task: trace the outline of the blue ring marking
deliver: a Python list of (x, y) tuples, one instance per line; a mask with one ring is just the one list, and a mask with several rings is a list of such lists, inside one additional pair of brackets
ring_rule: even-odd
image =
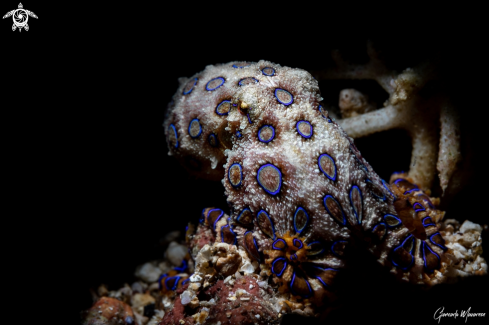
[[(220, 113), (219, 111), (219, 107), (225, 103), (231, 103), (231, 101), (229, 100), (224, 100), (220, 102), (216, 107), (215, 112), (219, 115), (221, 116), (228, 115), (229, 111), (224, 113)], [(236, 106), (235, 104), (234, 106)]]
[[(228, 170), (228, 178), (229, 182), (232, 186), (236, 188), (240, 186), (241, 186), (242, 182), (243, 175), (242, 174), (242, 166), (238, 163), (233, 163)], [(231, 178), (230, 173), (231, 170), (235, 165), (239, 167), (240, 175), (240, 180), (238, 184), (236, 185), (235, 185), (231, 182)]]
[(357, 219), (358, 224), (362, 224), (361, 223), (362, 220), (360, 220), (358, 214), (354, 205), (352, 196), (353, 190), (355, 187), (358, 191), (358, 192), (360, 195), (362, 214), (363, 212), (363, 197), (362, 193), (360, 189), (357, 185), (353, 185), (349, 193), (350, 204), (351, 204), (353, 211)]
[(334, 255), (338, 257), (343, 257), (337, 253), (334, 248), (337, 243), (343, 243), (341, 242), (348, 243), (347, 241), (342, 240), (338, 240), (334, 242), (333, 243), (331, 246), (331, 251)]
[(427, 266), (425, 252), (425, 247), (428, 248), (429, 251), (437, 257), (438, 261), (438, 266), (440, 265), (441, 261), (440, 256), (430, 248), (428, 244), (427, 244), (423, 241), (422, 243), (423, 247), (422, 252), (423, 250), (423, 254), (424, 266), (425, 268), (428, 273), (431, 273), (437, 268), (433, 269), (429, 269)]
[[(338, 272), (338, 270), (333, 268), (323, 268), (313, 264), (312, 267), (319, 269), (322, 271), (326, 271), (331, 270), (337, 272)], [(323, 281), (319, 276), (316, 276), (316, 280), (317, 279), (322, 283), (325, 288), (326, 289), (330, 290), (331, 288), (331, 286), (330, 286)]]
[(338, 222), (338, 220), (334, 217), (333, 216), (333, 214), (332, 214), (327, 206), (326, 201), (328, 197), (329, 197), (334, 200), (339, 207), (343, 218), (343, 223), (339, 223), (344, 226), (346, 225), (346, 216), (340, 204), (332, 195), (328, 194), (324, 197), (323, 202), (323, 204), (329, 215), (330, 214), (332, 217), (332, 218)]
[[(218, 147), (218, 141), (217, 136), (213, 133), (212, 133), (208, 136), (208, 140), (209, 144), (213, 147)], [(214, 139), (214, 144), (212, 144), (211, 138)]]
[[(375, 194), (374, 191), (370, 191), (371, 194), (376, 198), (381, 200), (385, 202), (387, 199), (384, 193), (382, 193), (383, 197), (381, 197)], [(365, 178), (365, 182), (368, 184), (369, 182), (373, 188), (374, 187), (376, 186), (369, 178)]]
[(221, 242), (224, 242), (224, 236), (223, 232), (225, 227), (229, 227), (229, 229), (234, 236), (234, 240), (233, 245), (236, 245), (237, 241), (236, 234), (229, 225), (225, 225), (221, 227)]
[[(272, 248), (276, 250), (285, 250), (287, 247), (287, 245), (284, 239), (280, 238), (279, 238), (275, 240), (272, 245)], [(275, 246), (278, 241), (280, 241), (284, 243), (284, 248), (280, 248)]]
[[(412, 252), (414, 249), (414, 244), (413, 242), (413, 246), (410, 252), (409, 252), (411, 256), (411, 261), (408, 266), (404, 267), (399, 266), (395, 261), (391, 259), (391, 262), (397, 267), (403, 269), (401, 270), (406, 270), (410, 268), (413, 265), (414, 261), (414, 255), (413, 257)], [(412, 237), (414, 236), (412, 235), (407, 236), (404, 241), (398, 246), (394, 249), (394, 252), (398, 249), (402, 247), (406, 242), (408, 240)]]
[(162, 290), (162, 287), (161, 280), (169, 274), (166, 273), (161, 275), (160, 274), (160, 278), (159, 276), (157, 283), (158, 282), (159, 291), (160, 290)]
[(404, 171), (394, 171), (393, 174), (403, 174), (406, 172)]
[(185, 92), (186, 85), (184, 88), (182, 94), (185, 95), (190, 94), (193, 90), (198, 80), (198, 78), (194, 78), (194, 84), (193, 84), (191, 89), (187, 92)]
[[(244, 208), (240, 213), (237, 218), (236, 220), (241, 223), (243, 224), (245, 224), (240, 221), (240, 220), (242, 216), (245, 211), (249, 211), (251, 214), (251, 212), (250, 208)], [(251, 222), (252, 224), (252, 219)]]
[[(282, 275), (286, 268), (288, 264), (287, 260), (283, 257), (277, 257), (272, 263), (272, 269), (271, 267), (272, 273), (273, 273), (279, 277)], [(282, 269), (278, 274), (274, 272), (274, 266), (277, 261), (280, 261), (278, 260), (282, 260), (284, 261), (284, 265)]]
[[(266, 67), (261, 70), (263, 75), (268, 76), (274, 76), (275, 74), (275, 70), (272, 68), (270, 67)], [(272, 71), (272, 73), (271, 74), (267, 74), (264, 70), (267, 69), (271, 69)]]
[[(260, 210), (257, 214), (257, 216), (256, 217), (258, 226), (260, 226), (259, 221), (258, 219), (261, 213), (263, 212), (268, 219), (270, 223), (272, 230), (273, 234), (273, 238), (271, 239), (275, 240), (276, 238), (275, 232), (274, 225), (271, 219), (268, 214), (265, 210)], [(266, 234), (265, 231), (264, 233)], [(263, 233), (263, 230), (262, 231)]]
[[(302, 241), (296, 238), (293, 239), (293, 244), (296, 248), (300, 249), (304, 246), (303, 245)], [(298, 246), (299, 245), (301, 246)]]
[[(205, 88), (206, 88), (207, 91), (213, 91), (217, 89), (222, 86), (225, 82), (225, 79), (222, 77), (219, 77), (212, 79), (207, 83)], [(214, 88), (209, 88), (209, 84), (213, 81), (218, 79), (221, 80), (221, 84), (220, 84)]]
[(429, 237), (430, 242), (435, 245), (439, 247), (443, 250), (446, 251), (447, 249), (447, 247), (441, 244), (439, 244), (434, 241), (433, 241), (432, 237), (436, 236), (434, 235), (439, 235), (442, 239), (444, 244), (445, 242), (445, 240), (444, 239), (439, 232), (437, 232), (433, 234)]
[[(264, 125), (259, 129), (258, 134), (258, 138), (260, 142), (267, 143), (271, 142), (274, 139), (275, 135), (275, 130), (273, 126), (271, 125)], [(272, 134), (271, 138), (267, 141), (266, 141), (261, 138), (261, 134), (262, 130), (266, 127), (267, 127), (271, 129), (272, 130)]]
[[(260, 167), (257, 173), (257, 174), (256, 178), (259, 185), (269, 194), (274, 195), (278, 194), (281, 188), (282, 182), (282, 174), (280, 170), (275, 166), (272, 164), (265, 164)], [(279, 183), (276, 191), (273, 191), (273, 192), (267, 189), (263, 186), (259, 180), (259, 176), (261, 171), (268, 166), (272, 167), (274, 169), (278, 172), (279, 176)]]
[[(416, 202), (413, 205), (414, 210), (415, 208), (415, 212), (425, 211), (425, 209), (420, 203)], [(416, 206), (419, 206), (417, 209)]]
[[(434, 207), (432, 203), (431, 203), (429, 199), (427, 199), (423, 198), (423, 202), (424, 200), (426, 204), (427, 203), (430, 208), (434, 209)], [(420, 193), (416, 196), (421, 196), (425, 195), (424, 193)]]
[(242, 136), (241, 132), (238, 130), (236, 133), (236, 137), (239, 138), (243, 137)]
[(223, 215), (224, 214), (223, 210), (216, 208), (217, 209), (213, 209), (209, 210), (208, 215), (209, 216), (211, 212), (215, 211), (217, 211), (215, 210), (220, 211), (220, 215), (218, 216), (214, 222), (213, 227), (214, 230), (215, 228), (217, 223)]
[(190, 279), (188, 278), (184, 280), (183, 280), (181, 284), (183, 286), (187, 283), (188, 283)]
[(182, 272), (184, 272), (187, 268), (188, 265), (187, 264), (186, 260), (182, 260), (182, 265), (180, 267), (176, 267), (173, 269), (181, 273)]
[[(301, 234), (302, 231), (306, 228), (309, 223), (309, 216), (305, 209), (301, 207), (298, 207), (295, 212), (293, 219), (293, 221), (294, 229), (297, 234)], [(299, 211), (301, 211), (305, 214), (306, 218), (306, 221), (304, 225), (301, 229), (298, 229), (296, 219)]]
[[(294, 99), (292, 94), (286, 90), (280, 88), (276, 88), (274, 92), (274, 94), (278, 102), (286, 106), (288, 106), (293, 103)], [(291, 98), (290, 102), (285, 102), (285, 103), (280, 100), (277, 95), (277, 91), (283, 91), (287, 93), (291, 96)]]
[(325, 250), (321, 242), (319, 241), (315, 241), (310, 243), (306, 246), (309, 247), (314, 244), (318, 244), (322, 247), (321, 251), (318, 252), (312, 255), (318, 255), (324, 252)]
[[(423, 217), (422, 222), (423, 226), (426, 228), (430, 226), (436, 226), (436, 224), (434, 224), (432, 220), (429, 216), (424, 218)], [(432, 222), (430, 223), (426, 223), (427, 218), (428, 219), (430, 220), (427, 222)]]
[(238, 84), (239, 86), (243, 86), (242, 83), (245, 80), (253, 79), (256, 85), (256, 83), (259, 83), (259, 81), (253, 77), (248, 77), (244, 78), (241, 78), (243, 79), (239, 80)]
[(297, 260), (297, 258), (298, 258), (296, 254), (292, 254), (290, 257), (290, 260), (295, 261), (293, 260)]
[[(248, 249), (245, 243), (245, 249), (254, 257), (260, 262), (261, 260), (260, 256), (256, 256), (251, 253)], [(255, 247), (259, 255), (260, 253), (258, 249), (258, 246), (254, 237), (252, 235), (253, 241), (253, 243)], [(247, 233), (254, 233), (251, 231), (246, 231), (243, 236), (243, 238), (246, 237)], [(245, 242), (246, 244), (246, 241)]]
[(300, 295), (295, 292), (294, 291), (292, 288), (296, 276), (294, 271), (292, 279), (289, 285), (289, 287), (291, 291), (294, 295), (303, 297), (304, 298), (308, 298), (312, 296), (312, 290), (308, 280), (305, 277), (304, 280), (307, 285), (309, 290), (309, 294), (305, 295)]
[(318, 110), (323, 118), (324, 118), (329, 122), (327, 123), (332, 123), (332, 121), (328, 115), (324, 115), (322, 108), (323, 108), (322, 105), (319, 105), (318, 108)]
[(392, 192), (389, 188), (386, 182), (382, 179), (381, 180), (383, 185), (385, 189), (389, 192), (392, 197), (396, 199), (397, 198)]
[[(172, 290), (172, 291), (176, 290), (178, 284), (178, 280), (179, 281), (181, 277), (179, 276), (172, 276), (174, 277), (170, 277), (165, 280), (165, 286), (167, 290)], [(169, 280), (173, 280), (171, 279), (175, 279), (174, 285), (170, 288), (167, 283)]]
[[(198, 118), (195, 118), (191, 120), (188, 127), (188, 132), (189, 136), (195, 139), (196, 138), (200, 136), (202, 132), (202, 127)], [(191, 132), (190, 130), (192, 125), (195, 120), (198, 123), (199, 127), (199, 133), (197, 135), (193, 136), (192, 137)]]
[[(307, 139), (311, 138), (313, 134), (313, 127), (310, 122), (309, 122), (305, 120), (301, 120), (297, 122), (296, 125), (297, 132), (303, 137)], [(300, 131), (299, 126), (301, 123), (305, 123), (309, 125), (311, 129), (311, 134), (308, 136), (304, 134)]]
[[(400, 219), (396, 216), (392, 214), (387, 213), (387, 214), (384, 215), (383, 218), (387, 227), (391, 229), (397, 227), (401, 225), (402, 223), (401, 219)], [(398, 221), (398, 224), (392, 226), (388, 224), (387, 220), (386, 219), (387, 216), (392, 217)]]
[(372, 232), (374, 232), (377, 227), (381, 225), (383, 225), (385, 229), (384, 235), (379, 239), (382, 240), (384, 238), (387, 232), (387, 225), (383, 222), (379, 222), (379, 223), (375, 225), (372, 229)]
[(170, 124), (170, 126), (169, 127), (173, 129), (176, 141), (176, 143), (174, 147), (177, 148), (178, 148), (179, 145), (177, 132), (175, 127), (174, 124)]
[[(335, 181), (337, 176), (337, 168), (334, 159), (329, 155), (325, 153), (322, 153), (318, 158), (318, 166), (321, 171), (327, 178), (333, 181)], [(324, 171), (321, 166), (321, 158), (324, 156), (328, 158), (326, 159), (331, 159), (329, 160), (333, 163), (334, 171), (334, 176), (332, 177), (327, 174), (328, 173)]]
[(248, 112), (247, 117), (250, 125), (251, 123), (252, 125), (252, 122), (250, 118), (249, 114)]

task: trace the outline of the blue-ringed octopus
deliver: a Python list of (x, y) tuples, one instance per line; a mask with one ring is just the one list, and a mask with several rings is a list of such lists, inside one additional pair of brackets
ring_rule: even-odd
[(437, 210), (432, 200), (403, 174), (393, 174), (390, 184), (380, 178), (358, 150), (354, 142), (324, 109), (317, 81), (306, 71), (282, 66), (266, 61), (256, 62), (236, 62), (207, 66), (205, 70), (189, 78), (181, 78), (179, 87), (168, 107), (163, 125), (170, 155), (175, 156), (193, 175), (222, 181), (230, 210), (229, 216), (220, 208), (207, 208), (202, 211), (201, 223), (210, 227), (220, 241), (243, 247), (249, 255), (276, 283), (279, 292), (289, 293), (293, 299), (307, 300), (319, 306), (335, 287), (335, 277), (345, 266), (351, 244), (361, 245), (381, 264), (390, 269), (400, 280), (428, 285), (440, 282), (449, 264), (446, 256), (449, 251), (439, 227), (444, 212)]

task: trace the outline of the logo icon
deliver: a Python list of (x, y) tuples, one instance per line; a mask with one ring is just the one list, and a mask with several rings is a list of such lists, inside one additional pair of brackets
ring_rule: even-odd
[(3, 19), (12, 16), (14, 24), (12, 26), (12, 31), (15, 31), (17, 27), (18, 28), (20, 32), (23, 27), (27, 32), (29, 29), (29, 27), (27, 23), (28, 19), (29, 15), (30, 16), (37, 19), (38, 17), (32, 12), (28, 10), (23, 9), (23, 5), (19, 2), (18, 8), (9, 12), (3, 16)]

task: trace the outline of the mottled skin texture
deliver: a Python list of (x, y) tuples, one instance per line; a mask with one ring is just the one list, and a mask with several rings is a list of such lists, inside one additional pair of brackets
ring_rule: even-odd
[[(238, 245), (244, 245), (243, 237), (246, 229), (251, 230), (263, 257), (260, 261), (264, 269), (282, 284), (282, 291), (289, 290), (299, 298), (309, 298), (318, 305), (322, 300), (336, 271), (320, 275), (306, 270), (309, 262), (320, 268), (339, 270), (345, 266), (342, 249), (352, 243), (352, 238), (372, 252), (380, 263), (392, 269), (400, 277), (415, 283), (430, 283), (434, 276), (433, 270), (423, 267), (423, 246), (416, 241), (414, 265), (405, 269), (392, 265), (393, 251), (408, 260), (411, 253), (397, 249), (412, 232), (402, 222), (389, 228), (385, 224), (384, 215), (398, 216), (394, 203), (395, 198), (390, 189), (363, 158), (350, 137), (320, 108), (321, 98), (317, 82), (307, 71), (285, 67), (265, 61), (254, 63), (235, 62), (207, 67), (204, 71), (188, 79), (180, 79), (181, 84), (169, 106), (164, 124), (170, 155), (174, 155), (193, 173), (199, 176), (222, 181), (231, 210), (230, 224), (238, 235)], [(324, 252), (313, 256), (302, 256), (297, 262), (273, 248), (273, 241), (279, 238), (290, 241), (299, 237), (305, 246), (317, 241)], [(300, 206), (310, 217), (300, 233), (294, 226), (294, 214)], [(265, 125), (273, 126), (275, 134), (271, 142), (260, 141), (258, 131)], [(298, 121), (307, 121), (313, 126), (313, 135), (309, 138), (302, 136), (296, 127)], [(265, 164), (270, 164), (280, 171), (281, 185), (277, 184), (277, 172), (269, 168), (270, 175), (261, 174), (262, 185), (257, 181), (257, 173)], [(253, 225), (244, 225), (236, 220), (244, 208), (249, 208), (253, 216)], [(273, 261), (279, 256), (286, 256), (287, 262), (284, 273), (279, 276), (273, 268)], [(215, 109), (225, 100), (230, 102), (228, 115), (219, 115)], [(425, 239), (426, 245), (443, 260), (444, 250)], [(321, 171), (317, 160), (325, 153), (334, 160), (334, 166), (327, 160)], [(413, 223), (414, 214), (404, 207), (403, 215), (407, 223)], [(267, 218), (258, 219), (257, 215), (262, 209), (267, 213), (273, 226), (268, 223)], [(293, 102), (289, 104), (280, 89), (287, 90), (293, 97)], [(240, 80), (251, 77), (257, 80), (240, 86)], [(202, 132), (194, 124), (189, 131), (190, 122), (196, 119), (200, 122)], [(352, 199), (351, 192), (355, 188), (361, 194)], [(325, 205), (325, 199), (330, 195), (329, 206)], [(332, 244), (338, 241), (343, 243), (332, 248)], [(274, 68), (273, 76), (267, 76), (272, 70), (264, 68)], [(437, 231), (436, 223), (429, 234)], [(293, 285), (294, 271), (297, 279)], [(341, 208), (335, 208), (335, 200)], [(225, 224), (223, 218), (219, 228)], [(441, 263), (435, 269), (443, 268)], [(279, 96), (275, 95), (278, 88)]]

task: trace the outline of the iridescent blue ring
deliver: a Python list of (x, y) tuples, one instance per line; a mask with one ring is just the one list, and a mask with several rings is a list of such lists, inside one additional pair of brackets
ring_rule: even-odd
[(216, 107), (215, 112), (219, 115), (221, 116), (228, 115), (229, 111), (224, 113), (220, 113), (219, 111), (219, 107), (225, 103), (229, 103), (232, 101), (228, 100), (223, 100), (223, 101), (219, 103)]
[[(258, 184), (268, 193), (272, 195), (275, 195), (279, 193), (281, 188), (282, 180), (282, 176), (281, 172), (277, 167), (272, 164), (266, 164), (262, 166), (258, 169), (257, 176), (256, 176)], [(278, 172), (279, 176), (279, 183), (276, 191), (273, 191), (273, 192), (269, 190), (264, 186), (261, 183), (259, 179), (260, 172), (266, 167), (268, 167), (268, 166), (272, 167), (274, 169)]]
[[(196, 138), (200, 136), (202, 132), (202, 127), (198, 118), (195, 118), (191, 120), (188, 127), (188, 132), (190, 136), (191, 137), (195, 139)], [(192, 124), (195, 120), (198, 123), (199, 127), (199, 131), (197, 135), (193, 136), (191, 135), (191, 131), (190, 131)]]
[(300, 249), (304, 246), (303, 245), (302, 241), (297, 239), (298, 238), (294, 238), (293, 240), (293, 244), (296, 248)]
[(179, 267), (175, 267), (174, 269), (179, 272), (181, 273), (185, 271), (187, 268), (187, 263), (185, 259), (183, 260), (182, 261), (182, 265)]
[[(286, 268), (288, 264), (286, 259), (283, 257), (277, 257), (272, 263), (272, 272), (278, 276), (279, 278), (282, 275)], [(277, 261), (280, 261), (278, 260), (283, 260), (284, 262), (284, 266), (280, 272), (278, 274), (274, 272), (274, 266)]]
[(190, 94), (193, 90), (198, 80), (198, 78), (194, 78), (194, 84), (193, 84), (191, 89), (189, 91), (185, 92), (186, 85), (184, 88), (182, 92), (183, 96), (184, 95)]
[[(275, 70), (272, 68), (270, 67), (266, 67), (261, 70), (263, 75), (268, 76), (274, 76), (275, 74)], [(267, 74), (264, 70), (267, 69), (271, 69), (272, 71), (272, 73), (271, 74)]]
[[(211, 146), (214, 147), (218, 147), (218, 141), (217, 136), (213, 133), (211, 133), (208, 137), (208, 141)], [(212, 144), (212, 139), (214, 140), (214, 144)]]
[[(274, 94), (278, 102), (286, 106), (288, 106), (293, 103), (294, 99), (292, 94), (288, 91), (284, 89), (280, 88), (276, 88), (274, 92)], [(287, 93), (291, 96), (291, 100), (288, 102), (283, 102), (279, 99), (277, 95), (277, 91), (283, 91)]]
[[(402, 223), (401, 219), (400, 219), (396, 216), (392, 214), (388, 213), (383, 216), (383, 218), (385, 223), (387, 227), (392, 229), (393, 228), (400, 226)], [(398, 224), (393, 226), (389, 225), (386, 220), (386, 217), (389, 217), (387, 216), (392, 217), (398, 221)]]
[[(318, 158), (318, 166), (321, 171), (327, 178), (333, 181), (335, 181), (337, 176), (337, 168), (334, 159), (329, 155), (325, 153), (323, 154), (321, 154)], [(327, 172), (322, 169), (321, 164), (321, 159), (324, 155), (325, 156), (333, 163), (334, 169), (334, 176), (332, 177), (327, 174)]]
[(443, 240), (444, 242), (444, 240), (440, 233), (438, 232), (437, 232), (433, 234), (429, 237), (430, 242), (445, 251), (446, 249), (447, 251), (447, 247), (446, 247), (443, 245), (437, 243), (432, 239), (435, 235), (439, 235)]
[[(209, 91), (213, 91), (217, 89), (222, 86), (225, 82), (225, 79), (222, 77), (216, 77), (218, 78), (211, 79), (206, 85), (206, 90)], [(217, 86), (213, 88), (209, 88), (209, 84), (213, 81), (218, 79), (221, 80), (221, 83)]]
[[(307, 212), (304, 208), (300, 207), (298, 207), (295, 212), (294, 214), (293, 221), (294, 229), (297, 234), (299, 234), (305, 229), (309, 222), (309, 216)], [(297, 215), (301, 210), (305, 215), (306, 217), (306, 222), (302, 229), (298, 229), (296, 221)]]
[[(264, 125), (259, 129), (258, 134), (258, 138), (260, 142), (267, 143), (271, 142), (274, 139), (275, 135), (275, 130), (273, 126), (271, 125)], [(272, 134), (271, 138), (267, 141), (263, 140), (261, 136), (261, 134), (262, 130), (266, 127), (267, 127), (271, 129), (272, 130)]]
[[(307, 138), (307, 139), (312, 137), (313, 133), (313, 128), (310, 122), (309, 122), (305, 120), (301, 120), (296, 123), (296, 127), (297, 131), (302, 137)], [(299, 127), (300, 123), (305, 123), (309, 125), (311, 129), (311, 131), (310, 135), (306, 135), (301, 132)]]
[(383, 185), (385, 189), (389, 192), (392, 197), (396, 198), (396, 197), (389, 188), (386, 182), (382, 179), (381, 180)]
[(438, 264), (440, 264), (441, 260), (438, 254), (431, 249), (428, 244), (427, 245), (424, 241), (422, 242), (423, 250), (422, 248), (423, 254), (424, 266), (426, 270), (429, 273), (431, 273), (435, 270), (433, 269), (429, 269), (427, 266), (426, 260), (425, 251), (424, 247), (428, 248), (429, 251), (436, 256), (438, 260)]
[[(276, 250), (283, 250), (287, 248), (287, 245), (284, 239), (280, 238), (279, 238), (275, 240), (272, 245), (272, 248)], [(275, 246), (277, 241), (280, 241), (284, 243), (284, 248), (280, 248)]]
[(294, 292), (294, 290), (292, 288), (296, 276), (294, 271), (292, 279), (290, 283), (289, 287), (291, 291), (294, 295), (298, 295), (304, 298), (308, 298), (311, 297), (312, 293), (312, 290), (308, 280), (305, 277), (304, 279), (307, 285), (309, 290), (309, 294), (305, 295), (300, 295)]
[[(232, 186), (236, 188), (240, 186), (242, 183), (242, 176), (243, 178), (242, 172), (242, 168), (241, 164), (237, 163), (233, 163), (228, 170), (228, 178), (229, 182)], [(238, 184), (236, 184), (236, 185), (231, 182), (231, 177), (230, 173), (233, 166), (237, 166), (239, 167), (240, 175), (240, 180)]]
[(358, 186), (357, 185), (353, 185), (349, 193), (350, 204), (351, 204), (353, 211), (357, 219), (358, 224), (361, 224), (361, 220), (359, 218), (358, 214), (354, 205), (353, 204), (353, 196), (352, 198), (353, 189), (355, 188), (357, 189), (359, 194), (360, 194), (360, 198), (362, 206), (363, 209), (363, 197), (362, 192)]
[(250, 208), (244, 208), (239, 214), (237, 218), (236, 219), (238, 222), (243, 223), (240, 220), (244, 212), (249, 211), (251, 214), (251, 212)]
[(323, 204), (329, 215), (330, 214), (334, 220), (338, 221), (333, 215), (329, 209), (326, 203), (327, 198), (329, 197), (333, 199), (336, 203), (340, 209), (340, 210), (343, 220), (344, 221), (340, 224), (344, 226), (346, 225), (346, 217), (341, 205), (340, 204), (332, 195), (328, 194), (323, 198)]
[(324, 252), (325, 249), (324, 248), (321, 242), (319, 241), (315, 241), (310, 243), (306, 246), (309, 247), (314, 244), (318, 244), (321, 245), (322, 249), (322, 250), (314, 254), (314, 255), (318, 255)]
[(245, 77), (247, 78), (243, 78), (239, 80), (238, 84), (239, 86), (243, 86), (242, 82), (245, 80), (247, 80), (251, 78), (255, 83), (259, 83), (259, 82), (256, 78), (250, 77)]
[[(414, 255), (413, 257), (412, 252), (414, 249), (414, 244), (413, 242), (413, 247), (410, 252), (409, 252), (412, 258), (411, 257), (411, 261), (409, 265), (405, 267), (402, 267), (396, 263), (392, 259), (391, 261), (395, 266), (402, 269), (402, 270), (406, 270), (410, 268), (413, 265), (414, 261)], [(402, 247), (413, 235), (408, 235), (410, 236), (406, 237), (402, 243), (394, 249), (394, 252), (398, 249)]]
[(174, 124), (170, 124), (170, 127), (173, 131), (175, 136), (176, 142), (175, 146), (173, 147), (178, 148), (179, 143), (178, 140), (177, 132), (175, 127)]
[(233, 245), (236, 245), (237, 241), (236, 234), (232, 229), (230, 226), (231, 225), (225, 225), (221, 227), (221, 242), (224, 242), (224, 236), (223, 232), (225, 227), (229, 227), (229, 229), (234, 236), (234, 241)]
[[(179, 281), (181, 277), (179, 276), (173, 276), (175, 277), (170, 277), (165, 280), (165, 286), (167, 290), (172, 290), (172, 291), (176, 290), (178, 284), (178, 280)], [(168, 286), (167, 281), (174, 279), (175, 279), (174, 284), (171, 288)]]

